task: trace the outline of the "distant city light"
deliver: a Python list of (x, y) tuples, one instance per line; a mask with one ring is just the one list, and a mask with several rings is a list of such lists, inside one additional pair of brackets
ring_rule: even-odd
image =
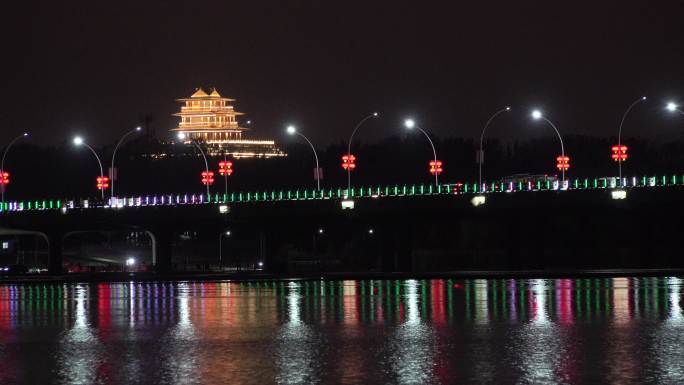
[(181, 140), (184, 140), (186, 137), (185, 133), (181, 132), (180, 131), (177, 135), (177, 138)]
[(373, 115), (373, 116), (377, 117), (379, 115), (378, 112), (374, 112)]
[(231, 235), (231, 231), (226, 231), (225, 234), (226, 236), (230, 236)]
[(668, 110), (672, 112), (676, 111), (678, 107), (678, 105), (672, 102), (668, 102), (666, 107), (667, 109)]
[(286, 132), (291, 135), (295, 134), (296, 133), (296, 129), (293, 125), (289, 125), (286, 129)]
[(324, 233), (324, 229), (323, 228), (319, 228), (318, 230), (318, 234), (322, 234)]
[(415, 121), (412, 119), (406, 119), (404, 123), (405, 127), (409, 129), (412, 129), (415, 125)]
[(542, 111), (537, 110), (533, 110), (531, 114), (532, 118), (537, 119), (543, 118), (541, 117), (543, 116), (541, 112)]
[(142, 129), (142, 127), (140, 126), (138, 126), (134, 129), (137, 131), (141, 131)]
[(258, 266), (261, 267), (263, 267), (264, 263), (260, 261), (259, 263), (258, 261)]
[(505, 109), (507, 110), (505, 111), (510, 111), (511, 107), (509, 106), (508, 105)]
[(374, 234), (374, 228), (373, 230), (372, 228), (368, 230), (368, 234), (370, 234), (370, 235)]
[(219, 205), (219, 213), (221, 214), (225, 214), (229, 213), (229, 206), (224, 204), (223, 205)]
[(79, 136), (75, 136), (73, 140), (74, 145), (78, 145), (76, 146), (83, 144), (83, 139)]
[(130, 257), (125, 261), (127, 267), (128, 266), (132, 266), (136, 264), (136, 259), (132, 257)]
[(355, 205), (355, 201), (354, 200), (346, 199), (341, 201), (341, 207), (343, 210), (348, 209), (354, 209)]

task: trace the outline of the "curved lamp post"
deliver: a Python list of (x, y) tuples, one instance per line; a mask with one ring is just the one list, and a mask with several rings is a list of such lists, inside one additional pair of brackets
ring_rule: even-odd
[(479, 166), (478, 171), (478, 189), (482, 189), (482, 166), (484, 162), (483, 140), (485, 132), (492, 121), (500, 114), (504, 112), (510, 111), (510, 107), (506, 105), (506, 107), (502, 109), (497, 111), (489, 118), (484, 127), (481, 133), (479, 147), (479, 151), (477, 157), (478, 162)]
[[(89, 149), (95, 157), (98, 163), (100, 170), (100, 177), (102, 178), (104, 177), (103, 172), (103, 168), (102, 163), (100, 159), (95, 150), (84, 141), (83, 140), (80, 136), (76, 136), (75, 138), (74, 136), (73, 142), (75, 146), (80, 146), (82, 145)], [(101, 193), (101, 197), (104, 202), (104, 188), (102, 188), (101, 190), (100, 188)]]
[[(209, 172), (208, 161), (206, 156), (200, 145), (194, 140), (189, 136), (182, 132), (179, 132), (177, 136), (180, 140), (188, 141), (194, 145), (200, 152), (203, 158), (205, 165), (205, 170), (208, 175)], [(207, 198), (209, 198), (210, 192), (210, 187), (209, 183), (206, 183), (207, 194)]]
[[(427, 132), (418, 126), (413, 119), (406, 119), (404, 123), (406, 129), (411, 130), (415, 128), (422, 132), (429, 142), (431, 146), (433, 152), (434, 162), (437, 163), (438, 161), (434, 144)], [(439, 185), (438, 178), (439, 174), (438, 172), (434, 172), (435, 179), (435, 183), (438, 188)]]
[[(375, 112), (365, 117), (361, 120), (359, 122), (355, 127), (350, 136), (348, 143), (348, 148), (347, 155), (351, 155), (351, 147), (353, 138), (355, 134), (362, 125), (368, 120), (379, 115)], [(348, 180), (348, 195), (351, 188), (351, 168), (347, 168)]]
[(301, 133), (297, 131), (296, 126), (290, 125), (286, 128), (286, 132), (290, 135), (298, 135), (302, 137), (310, 146), (314, 154), (316, 165), (316, 173), (317, 190), (320, 190), (320, 175), (319, 160), (315, 148), (310, 140), (306, 136)]
[[(532, 118), (536, 120), (542, 119), (546, 122), (553, 128), (557, 135), (559, 139), (561, 147), (561, 156), (565, 158), (564, 146), (562, 138), (560, 133), (556, 126), (548, 119), (538, 110), (534, 110), (531, 114)], [(562, 177), (562, 181), (565, 181), (565, 169), (561, 167)]]
[[(3, 152), (2, 158), (0, 164), (0, 172), (4, 172), (5, 170), (5, 159), (7, 154), (9, 150), (13, 145), (14, 143), (20, 139), (28, 136), (28, 133), (24, 133), (12, 139), (9, 143), (5, 148)], [(1, 187), (0, 185), (1, 197), (0, 204), (4, 204), (5, 198), (4, 200), (6, 186), (2, 185)]]
[[(618, 143), (617, 145), (619, 149), (622, 145), (621, 140), (621, 133), (623, 125), (627, 116), (634, 106), (641, 102), (645, 101), (647, 99), (646, 96), (643, 96), (631, 103), (625, 111), (623, 115), (619, 126), (618, 137)], [(618, 163), (619, 175), (620, 185), (622, 185), (622, 170), (621, 166), (622, 160), (621, 156), (617, 158)]]
[(130, 135), (137, 132), (139, 132), (143, 129), (139, 126), (129, 131), (122, 136), (115, 146), (113, 151), (111, 163), (111, 171), (112, 175), (111, 176), (111, 193), (110, 197), (112, 198), (114, 197), (115, 179), (116, 179), (114, 174), (115, 166), (115, 159), (118, 149), (125, 139)]

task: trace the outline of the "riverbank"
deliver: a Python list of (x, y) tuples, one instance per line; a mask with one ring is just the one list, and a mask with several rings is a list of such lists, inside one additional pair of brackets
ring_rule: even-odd
[(377, 279), (381, 280), (404, 279), (507, 279), (511, 278), (522, 279), (547, 278), (595, 278), (627, 276), (632, 277), (657, 276), (684, 276), (684, 269), (602, 269), (600, 270), (559, 270), (493, 271), (460, 271), (421, 273), (412, 273), (396, 272), (392, 273), (368, 272), (305, 273), (293, 274), (276, 274), (252, 272), (238, 273), (122, 273), (102, 273), (51, 275), (32, 275), (0, 276), (0, 284), (56, 283), (128, 282), (165, 281), (214, 281), (218, 280), (241, 281), (300, 280), (340, 280)]

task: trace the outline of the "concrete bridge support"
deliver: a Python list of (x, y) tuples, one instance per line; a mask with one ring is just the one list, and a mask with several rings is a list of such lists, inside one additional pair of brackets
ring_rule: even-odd
[(171, 272), (172, 268), (172, 254), (174, 238), (174, 231), (169, 228), (157, 228), (146, 231), (151, 238), (152, 242), (152, 261), (155, 271), (162, 273)]

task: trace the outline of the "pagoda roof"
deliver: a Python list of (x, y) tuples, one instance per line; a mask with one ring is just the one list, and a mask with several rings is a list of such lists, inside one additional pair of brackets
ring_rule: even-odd
[(209, 96), (201, 87), (199, 88), (197, 88), (196, 92), (191, 95), (191, 98), (205, 97)]
[(212, 90), (209, 96), (214, 97), (219, 97), (220, 99), (221, 95), (217, 92), (216, 88), (212, 88)]

